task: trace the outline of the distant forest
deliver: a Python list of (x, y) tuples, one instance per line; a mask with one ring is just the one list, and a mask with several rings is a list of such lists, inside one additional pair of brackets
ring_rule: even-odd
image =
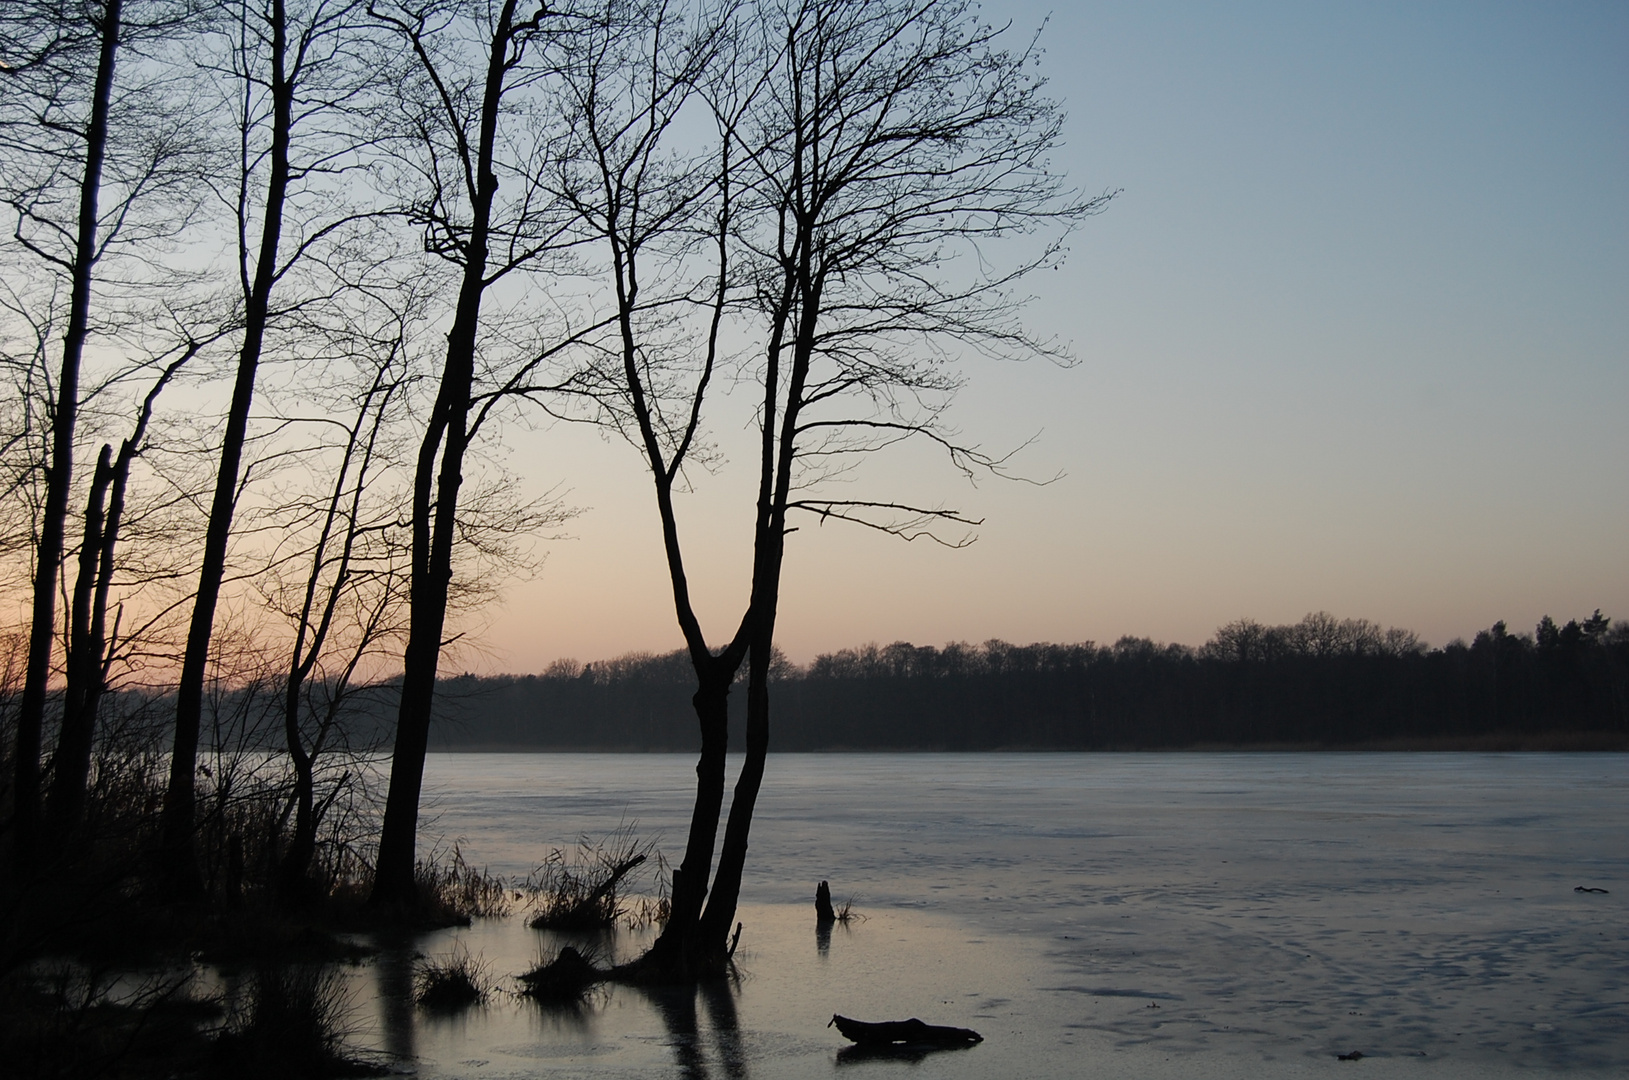
[[(1080, 644), (872, 645), (819, 656), (805, 668), (780, 661), (772, 687), (772, 748), (781, 751), (850, 750), (1145, 749), (1215, 746), (1420, 746), (1629, 747), (1629, 624), (1597, 613), (1561, 624), (1546, 616), (1530, 634), (1509, 632), (1504, 622), (1441, 648), (1426, 648), (1412, 632), (1319, 613), (1280, 627), (1243, 619), (1222, 627), (1200, 648), (1124, 636), (1112, 645)], [(561, 660), (540, 675), (452, 678), (438, 687), (431, 749), (693, 750), (692, 674), (685, 653), (631, 655), (586, 665)], [(732, 746), (739, 746), (739, 699), (732, 694)]]

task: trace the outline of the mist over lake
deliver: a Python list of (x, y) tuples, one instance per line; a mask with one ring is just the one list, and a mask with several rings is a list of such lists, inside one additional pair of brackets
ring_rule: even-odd
[[(828, 1076), (834, 1071), (945, 1076), (1104, 1075), (1302, 1075), (1336, 1066), (1336, 1055), (1357, 1052), (1386, 1075), (1467, 1076), (1555, 1070), (1614, 1076), (1629, 1062), (1629, 757), (1616, 754), (778, 755), (765, 781), (742, 898), (741, 977), (729, 994), (681, 992), (678, 999), (619, 986), (567, 1018), (503, 998), (455, 1020), (438, 1020), (389, 995), (390, 952), (353, 973), (363, 1043), (413, 1048), (419, 1076)], [(504, 875), (525, 875), (550, 847), (631, 823), (670, 852), (682, 842), (694, 772), (689, 755), (430, 755), (425, 845), (457, 839), (467, 859)], [(833, 1012), (973, 1026), (986, 1042), (910, 1065), (838, 1058), (843, 1042), (824, 1026)], [(434, 957), (463, 942), (505, 976), (531, 967), (548, 938), (511, 919), (417, 937), (410, 948)], [(818, 940), (811, 899), (822, 878), (867, 917)]]

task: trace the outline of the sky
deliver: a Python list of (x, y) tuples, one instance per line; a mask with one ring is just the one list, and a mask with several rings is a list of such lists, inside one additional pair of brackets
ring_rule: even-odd
[[(1629, 4), (1090, 3), (1064, 7), (990, 2), (982, 10), (1024, 34), (1044, 23), (1045, 74), (1070, 115), (1057, 163), (1082, 191), (1124, 191), (1073, 237), (1067, 265), (1032, 281), (1031, 327), (1072, 344), (1073, 367), (967, 358), (953, 419), (966, 438), (995, 451), (1028, 444), (1017, 459), (1029, 477), (1062, 476), (1046, 486), (985, 480), (974, 486), (926, 452), (881, 462), (865, 482), (964, 510), (986, 522), (965, 549), (902, 542), (841, 525), (806, 526), (790, 537), (776, 640), (794, 661), (867, 642), (1112, 641), (1125, 634), (1198, 645), (1233, 618), (1289, 623), (1314, 610), (1412, 628), (1436, 646), (1502, 620), (1528, 631), (1542, 615), (1629, 617)], [(542, 572), (513, 588), (450, 669), (532, 672), (559, 658), (592, 659), (679, 647), (653, 501), (636, 452), (589, 429), (560, 427), (509, 432), (504, 451), (538, 489), (555, 484), (583, 513), (540, 548)], [(711, 639), (727, 640), (745, 603), (752, 508), (750, 432), (728, 422), (715, 430), (727, 461), (679, 504), (699, 610)]]

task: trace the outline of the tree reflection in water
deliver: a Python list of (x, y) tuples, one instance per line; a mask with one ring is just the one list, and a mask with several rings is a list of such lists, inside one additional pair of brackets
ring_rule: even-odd
[(414, 1061), (416, 1054), (416, 1021), (414, 991), (414, 966), (416, 954), (412, 937), (380, 934), (374, 942), (379, 951), (374, 968), (385, 1052), (398, 1062)]
[[(646, 987), (641, 990), (654, 1006), (666, 1030), (683, 1080), (712, 1080), (713, 1074), (709, 1067), (709, 1056), (714, 1060), (722, 1075), (729, 1080), (745, 1080), (748, 1074), (735, 1000), (737, 988), (732, 980), (709, 982), (699, 986)], [(707, 1053), (698, 1018), (697, 1002), (699, 996), (706, 1011), (711, 1036), (712, 1054)]]

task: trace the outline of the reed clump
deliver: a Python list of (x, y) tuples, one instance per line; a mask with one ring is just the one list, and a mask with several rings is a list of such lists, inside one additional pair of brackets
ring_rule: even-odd
[(414, 975), (414, 996), (418, 1005), (428, 1010), (451, 1012), (484, 1003), (493, 989), (486, 961), (478, 954), (473, 957), (461, 943), (449, 955), (425, 960), (417, 966)]
[(552, 955), (542, 955), (533, 969), (516, 977), (521, 986), (520, 995), (542, 1004), (555, 1006), (579, 1004), (586, 999), (594, 986), (606, 978), (607, 973), (599, 964), (601, 957), (598, 947), (586, 944), (581, 948), (567, 944)]
[(665, 873), (658, 871), (658, 897), (627, 900), (626, 887), (632, 873), (646, 863), (654, 848), (654, 841), (639, 841), (632, 825), (619, 828), (602, 840), (580, 839), (574, 849), (554, 848), (528, 878), (521, 889), (530, 909), (528, 927), (569, 932), (586, 932), (611, 928), (626, 920), (633, 927), (647, 926), (666, 921)]
[(350, 1018), (342, 977), (335, 969), (314, 965), (289, 965), (262, 969), (256, 972), (246, 999), (231, 1010), (214, 1043), (211, 1063), (213, 1075), (250, 1079), (297, 1076), (352, 1077), (385, 1075), (383, 1064), (365, 1059), (346, 1045)]
[(431, 925), (468, 925), (476, 918), (500, 918), (512, 911), (512, 893), (506, 883), (483, 867), (478, 869), (468, 864), (459, 845), (454, 843), (450, 859), (439, 858), (436, 852), (416, 864), (415, 874), (421, 916)]
[(853, 922), (864, 921), (866, 916), (855, 909), (855, 896), (847, 898), (835, 912), (835, 921), (847, 925)]

